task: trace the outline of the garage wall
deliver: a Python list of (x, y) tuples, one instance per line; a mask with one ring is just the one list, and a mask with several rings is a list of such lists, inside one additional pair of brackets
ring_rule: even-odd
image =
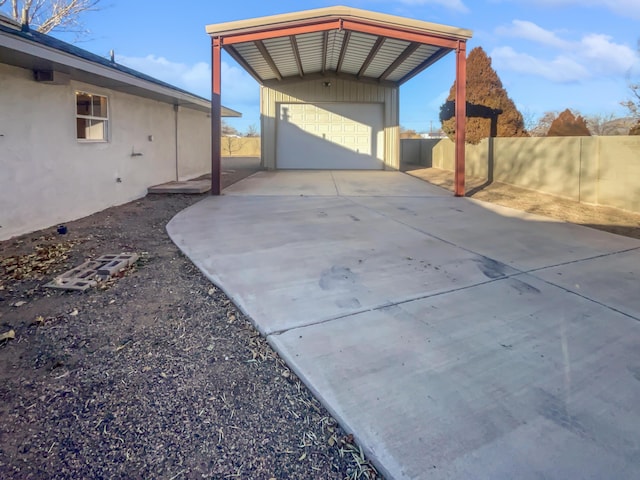
[[(316, 79), (293, 82), (288, 82), (281, 84), (271, 82), (267, 85), (261, 87), (261, 103), (262, 161), (264, 167), (271, 169), (276, 168), (276, 154), (277, 122), (279, 103), (328, 103), (332, 102), (349, 103), (382, 103), (384, 107), (384, 165), (387, 170), (399, 170), (400, 153), (399, 148), (399, 88), (384, 86), (336, 77), (327, 76)], [(330, 86), (325, 86), (325, 82), (331, 82)]]

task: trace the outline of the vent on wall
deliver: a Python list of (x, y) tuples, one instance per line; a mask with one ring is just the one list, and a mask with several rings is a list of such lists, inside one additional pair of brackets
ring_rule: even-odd
[(51, 70), (35, 70), (34, 73), (35, 81), (48, 84), (60, 85), (64, 85), (68, 84), (70, 79), (69, 75), (57, 71)]

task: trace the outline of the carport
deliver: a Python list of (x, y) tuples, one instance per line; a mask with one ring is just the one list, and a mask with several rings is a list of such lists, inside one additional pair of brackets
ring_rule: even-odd
[(221, 194), (221, 54), (222, 48), (257, 80), (261, 89), (262, 164), (269, 169), (397, 170), (399, 166), (399, 87), (452, 51), (456, 54), (456, 163), (455, 175), (456, 196), (464, 195), (466, 72), (466, 41), (472, 36), (469, 30), (406, 18), (345, 7), (331, 7), (287, 14), (209, 25), (206, 30), (212, 38), (212, 194)]

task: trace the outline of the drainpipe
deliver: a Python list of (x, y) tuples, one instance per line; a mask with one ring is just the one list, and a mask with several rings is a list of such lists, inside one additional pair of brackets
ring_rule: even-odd
[(179, 181), (179, 146), (178, 127), (179, 105), (174, 105), (174, 125), (175, 129), (174, 133), (175, 137), (175, 167), (176, 181)]

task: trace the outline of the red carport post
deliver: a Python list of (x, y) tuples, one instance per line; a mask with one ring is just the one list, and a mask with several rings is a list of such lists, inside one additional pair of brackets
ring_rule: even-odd
[(466, 42), (459, 41), (456, 51), (456, 82), (455, 105), (455, 173), (454, 177), (455, 185), (455, 196), (461, 197), (465, 195), (465, 144), (466, 122)]
[(214, 37), (212, 40), (212, 88), (211, 113), (211, 195), (221, 195), (221, 46), (222, 42), (220, 37)]

